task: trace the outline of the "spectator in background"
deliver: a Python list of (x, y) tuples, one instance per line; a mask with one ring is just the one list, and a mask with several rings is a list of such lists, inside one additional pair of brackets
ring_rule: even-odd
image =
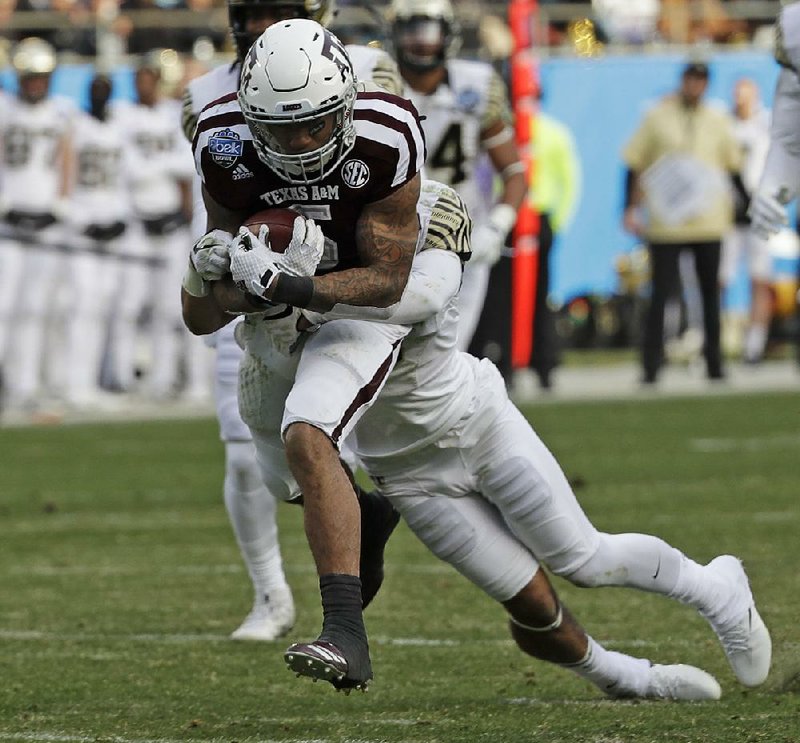
[(759, 88), (753, 79), (743, 78), (736, 82), (733, 93), (734, 132), (742, 151), (742, 180), (748, 199), (738, 198), (735, 205), (735, 226), (723, 239), (720, 280), (723, 290), (732, 283), (742, 254), (746, 257), (751, 288), (750, 318), (744, 341), (743, 358), (746, 363), (757, 363), (763, 359), (771, 317), (772, 297), (770, 286), (771, 268), (771, 255), (767, 240), (751, 231), (748, 213), (749, 197), (755, 190), (764, 167), (769, 144), (770, 114), (761, 104)]
[(642, 44), (651, 42), (657, 37), (657, 26), (661, 9), (659, 0), (592, 0), (592, 7), (597, 21), (609, 42), (624, 44)]
[(706, 42), (722, 43), (739, 40), (746, 37), (750, 30), (747, 21), (732, 18), (725, 7), (725, 3), (720, 0), (661, 0), (661, 17), (659, 23), (660, 34), (666, 41), (685, 44), (689, 43)]
[(708, 84), (709, 71), (706, 64), (694, 61), (684, 68), (679, 90), (663, 99), (650, 110), (624, 149), (623, 158), (628, 169), (623, 223), (624, 229), (647, 240), (652, 270), (652, 292), (644, 332), (642, 355), (643, 383), (654, 384), (664, 360), (664, 312), (666, 300), (679, 284), (679, 256), (684, 250), (692, 253), (702, 298), (704, 330), (704, 353), (708, 378), (715, 381), (724, 378), (720, 341), (720, 309), (719, 270), (722, 237), (732, 224), (732, 207), (727, 177), (732, 178), (736, 189), (743, 193), (744, 189), (738, 174), (741, 154), (729, 115), (705, 104), (703, 100)]
[[(533, 165), (530, 178), (528, 196), (534, 209), (540, 216), (538, 243), (539, 250), (534, 327), (534, 343), (530, 366), (536, 371), (541, 389), (549, 389), (551, 385), (551, 373), (560, 360), (554, 315), (548, 301), (550, 286), (550, 257), (555, 237), (568, 226), (579, 200), (581, 173), (576, 145), (570, 132), (565, 125), (540, 110), (531, 122), (531, 144)], [(541, 101), (541, 89), (537, 96)]]

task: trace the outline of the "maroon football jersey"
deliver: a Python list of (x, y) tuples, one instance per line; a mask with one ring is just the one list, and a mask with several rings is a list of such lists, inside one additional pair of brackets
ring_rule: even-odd
[(231, 210), (253, 214), (267, 207), (299, 207), (307, 217), (316, 221), (326, 237), (325, 252), (317, 273), (344, 269), (360, 265), (356, 249), (355, 227), (365, 205), (382, 199), (410, 180), (422, 169), (425, 158), (424, 137), (414, 105), (405, 99), (383, 92), (361, 90), (358, 94), (354, 108), (355, 144), (336, 169), (323, 179), (313, 184), (293, 184), (282, 178), (258, 158), (250, 131), (240, 110), (235, 93), (211, 103), (200, 115), (193, 143), (196, 167), (210, 196), (220, 205)]

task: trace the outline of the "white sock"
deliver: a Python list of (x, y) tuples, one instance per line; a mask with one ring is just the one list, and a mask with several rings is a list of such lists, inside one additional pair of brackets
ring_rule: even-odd
[(593, 684), (603, 692), (612, 696), (631, 696), (644, 697), (648, 687), (651, 665), (650, 661), (607, 650), (592, 638), (588, 637), (589, 646), (585, 657), (576, 664), (562, 664), (567, 668)]
[(749, 327), (746, 335), (744, 347), (744, 358), (747, 360), (757, 360), (761, 358), (764, 352), (767, 340), (768, 330), (767, 326), (758, 324), (754, 324)]
[(225, 503), (234, 532), (253, 584), (256, 600), (261, 600), (272, 591), (287, 586), (282, 566), (276, 519), (277, 501), (260, 481), (252, 442), (235, 442), (226, 444), (226, 472), (224, 489)]

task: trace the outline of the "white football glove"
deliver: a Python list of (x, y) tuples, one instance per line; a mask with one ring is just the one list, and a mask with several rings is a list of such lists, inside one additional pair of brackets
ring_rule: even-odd
[(234, 279), (243, 291), (262, 297), (280, 272), (297, 277), (309, 277), (313, 275), (322, 257), (324, 246), (324, 237), (321, 231), (312, 220), (299, 217), (294, 222), (293, 236), (284, 253), (276, 253), (269, 248), (269, 229), (267, 225), (261, 225), (258, 236), (254, 236), (247, 227), (242, 227), (230, 247), (231, 264), (230, 269)]
[(776, 234), (788, 224), (788, 218), (785, 203), (781, 198), (781, 194), (772, 195), (765, 190), (759, 189), (753, 196), (748, 211), (751, 222), (751, 228), (755, 234), (764, 239), (768, 239), (771, 235)]
[(223, 230), (215, 229), (199, 238), (192, 248), (190, 254), (191, 264), (204, 281), (214, 281), (223, 278), (230, 270), (230, 263), (229, 246), (233, 240), (233, 235)]
[(472, 232), (471, 241), (472, 260), (478, 263), (485, 263), (491, 266), (499, 260), (507, 237), (516, 220), (516, 210), (508, 204), (498, 204), (492, 209), (487, 220), (475, 227)]
[(471, 261), (478, 263), (485, 263), (489, 265), (494, 265), (499, 259), (504, 246), (507, 233), (503, 232), (490, 222), (487, 221), (475, 227), (473, 230), (471, 238)]

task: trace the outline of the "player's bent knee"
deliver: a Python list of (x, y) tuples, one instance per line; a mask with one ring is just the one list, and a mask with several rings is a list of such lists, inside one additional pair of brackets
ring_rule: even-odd
[(592, 556), (577, 569), (568, 573), (554, 569), (553, 572), (579, 587), (591, 588), (612, 585), (619, 585), (619, 565), (612, 557), (613, 550), (609, 549), (605, 540), (601, 539), (600, 543)]
[(284, 443), (287, 457), (293, 466), (297, 466), (307, 469), (316, 469), (320, 461), (320, 457), (335, 452), (338, 459), (338, 452), (326, 432), (319, 427), (311, 423), (302, 421), (296, 421), (288, 425), (283, 433)]

